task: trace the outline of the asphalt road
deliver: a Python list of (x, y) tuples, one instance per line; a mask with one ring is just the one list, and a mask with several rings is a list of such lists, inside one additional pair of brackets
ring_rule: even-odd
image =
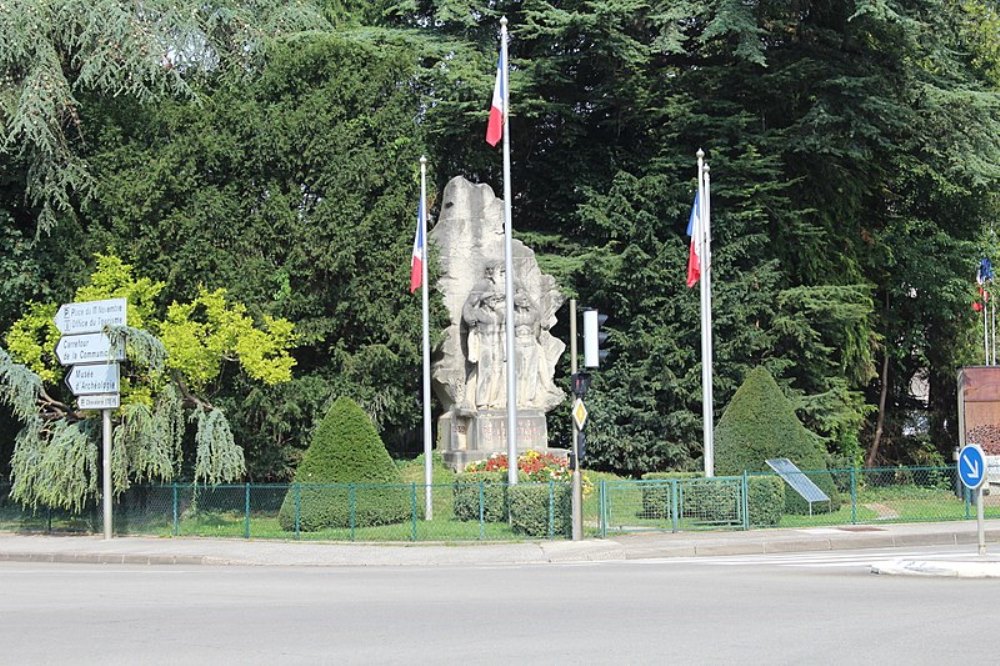
[[(456, 663), (733, 664), (934, 664), (991, 663), (997, 660), (995, 633), (1000, 580), (982, 580), (872, 576), (867, 561), (891, 555), (874, 551), (768, 556), (499, 566), (339, 568), (135, 566), (0, 563), (0, 663), (19, 664), (447, 664)], [(906, 556), (968, 552), (952, 548), (911, 549)]]

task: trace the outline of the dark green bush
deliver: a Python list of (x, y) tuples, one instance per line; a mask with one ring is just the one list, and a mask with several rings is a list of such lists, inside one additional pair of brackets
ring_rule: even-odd
[(455, 519), (463, 521), (480, 521), (480, 486), (482, 486), (483, 502), (483, 521), (488, 522), (505, 522), (508, 518), (508, 496), (507, 473), (503, 471), (473, 472), (457, 474), (452, 488), (453, 492), (453, 511)]
[(682, 517), (702, 522), (717, 524), (731, 524), (741, 521), (742, 512), (741, 501), (741, 492), (742, 482), (723, 481), (705, 478), (681, 481), (679, 493)]
[[(761, 366), (750, 372), (744, 382), (736, 392), (715, 429), (715, 472), (720, 475), (740, 475), (745, 471), (771, 471), (765, 461), (774, 458), (789, 458), (800, 470), (821, 472), (808, 475), (831, 498), (832, 502), (814, 506), (813, 511), (837, 510), (840, 504), (840, 496), (830, 474), (826, 472), (826, 453), (819, 442), (799, 421), (791, 404), (768, 371)], [(808, 506), (796, 492), (790, 491), (785, 493), (787, 513), (808, 513)]]
[(674, 472), (652, 472), (642, 475), (641, 480), (652, 482), (640, 484), (640, 488), (642, 496), (642, 512), (636, 517), (652, 519), (670, 518), (671, 488), (670, 480), (700, 478), (704, 476), (701, 472)]
[(294, 530), (298, 514), (300, 531), (313, 531), (331, 527), (362, 527), (402, 522), (411, 518), (410, 488), (403, 484), (398, 469), (389, 456), (370, 419), (358, 405), (348, 398), (340, 397), (332, 406), (319, 425), (295, 475), (295, 484), (286, 495), (279, 513), (279, 523), (284, 530)]
[(749, 522), (751, 526), (760, 527), (773, 527), (779, 525), (785, 505), (785, 482), (778, 476), (750, 476), (748, 480), (748, 500)]
[(531, 483), (521, 483), (509, 489), (509, 500), (512, 532), (536, 538), (547, 538), (551, 535), (557, 537), (561, 536), (570, 537), (572, 532), (571, 500), (572, 496), (571, 485), (566, 483), (541, 484)]

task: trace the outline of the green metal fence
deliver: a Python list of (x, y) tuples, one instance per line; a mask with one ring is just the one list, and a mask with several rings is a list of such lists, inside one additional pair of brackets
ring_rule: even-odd
[[(482, 541), (567, 538), (570, 534), (570, 490), (567, 483), (521, 483), (514, 487), (485, 483), (432, 485), (433, 520), (425, 519), (425, 487), (420, 484), (249, 484), (206, 486), (179, 484), (133, 487), (114, 500), (114, 532), (119, 535), (192, 536), (304, 540), (404, 542), (425, 541)], [(742, 530), (760, 527), (802, 527), (975, 519), (974, 499), (958, 484), (954, 468), (912, 467), (805, 472), (831, 496), (831, 503), (811, 507), (812, 515), (794, 497), (794, 492), (773, 473), (756, 473), (733, 477), (638, 480), (601, 480), (583, 500), (584, 535), (602, 536), (641, 531)], [(0, 484), (0, 530), (33, 533), (102, 533), (101, 507), (94, 503), (78, 514), (42, 507), (30, 510), (9, 499), (9, 486)], [(983, 499), (987, 518), (1000, 518), (1000, 488)], [(784, 489), (785, 500), (775, 499), (774, 488)], [(379, 507), (391, 503), (391, 512)]]
[[(756, 527), (798, 527), (962, 520), (975, 519), (974, 496), (961, 486), (953, 467), (900, 467), (888, 468), (805, 471), (806, 475), (825, 490), (831, 501), (808, 506), (784, 483), (785, 501), (773, 515), (755, 501), (753, 489), (757, 479), (781, 479), (776, 474), (768, 472), (750, 473), (740, 477), (717, 477), (713, 479), (670, 479), (643, 481), (605, 481), (600, 484), (601, 503), (599, 525), (601, 535), (648, 531), (686, 531), (704, 529), (748, 529)], [(984, 497), (984, 513), (987, 518), (1000, 518), (1000, 487)]]

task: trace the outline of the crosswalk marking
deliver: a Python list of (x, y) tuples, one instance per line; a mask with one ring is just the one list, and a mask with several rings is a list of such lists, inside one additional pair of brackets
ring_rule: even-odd
[(691, 565), (713, 567), (778, 567), (812, 569), (835, 568), (867, 568), (871, 565), (901, 559), (919, 559), (924, 560), (945, 559), (952, 560), (978, 557), (975, 549), (964, 548), (926, 550), (890, 549), (848, 551), (831, 551), (709, 556), (671, 557), (599, 562), (565, 562), (561, 566), (591, 566), (614, 565), (651, 566)]

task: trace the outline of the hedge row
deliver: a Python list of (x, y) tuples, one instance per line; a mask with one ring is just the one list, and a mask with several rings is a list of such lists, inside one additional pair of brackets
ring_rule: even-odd
[[(682, 517), (705, 523), (725, 524), (738, 521), (742, 515), (740, 485), (705, 479), (701, 473), (668, 472), (646, 474), (641, 478), (649, 483), (641, 485), (642, 511), (639, 517), (653, 519), (667, 519), (671, 517), (672, 485), (677, 484), (678, 513)], [(750, 525), (766, 527), (779, 525), (785, 505), (785, 492), (784, 483), (780, 478), (769, 476), (754, 476), (748, 478), (748, 490), (747, 505)]]
[(545, 484), (522, 482), (514, 486), (508, 486), (506, 471), (494, 472), (470, 472), (457, 475), (452, 487), (453, 493), (453, 508), (455, 519), (466, 521), (504, 522), (509, 520), (514, 533), (531, 537), (566, 536), (571, 535), (571, 488), (569, 484), (561, 483)]

